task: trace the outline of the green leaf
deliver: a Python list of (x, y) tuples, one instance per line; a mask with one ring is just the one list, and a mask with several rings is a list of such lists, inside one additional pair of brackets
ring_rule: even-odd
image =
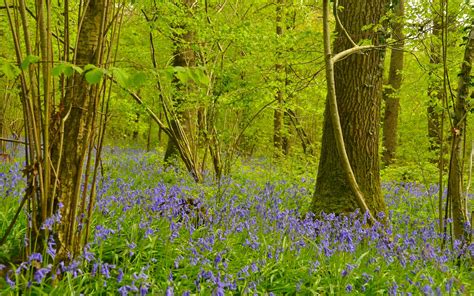
[(128, 85), (129, 75), (125, 70), (119, 68), (113, 67), (110, 70), (110, 72), (115, 80), (117, 81), (119, 85), (124, 86)]
[(174, 67), (175, 72), (175, 76), (178, 80), (184, 84), (185, 84), (189, 81), (190, 77), (188, 69), (187, 69), (183, 67), (177, 66), (178, 67)]
[(71, 64), (70, 63), (71, 68), (77, 72), (77, 73), (81, 74), (85, 71), (82, 69), (78, 66)]
[(200, 86), (206, 87), (209, 83), (209, 77), (205, 74), (204, 69), (200, 68), (194, 68), (191, 73), (193, 79), (196, 83), (202, 85)]
[(147, 77), (144, 72), (137, 72), (130, 76), (127, 82), (128, 86), (132, 88), (138, 88), (142, 86), (145, 82), (147, 78)]
[(64, 68), (64, 72), (63, 72), (66, 77), (67, 77), (71, 76), (74, 72), (74, 70), (72, 66), (73, 65), (68, 65)]
[(87, 71), (86, 70), (85, 77), (87, 82), (91, 84), (95, 84), (99, 83), (103, 75), (104, 74), (102, 70), (98, 68), (94, 68), (94, 69)]
[(20, 73), (21, 72), (19, 68), (15, 65), (6, 61), (4, 61), (0, 60), (0, 73), (2, 73), (9, 79), (15, 79)]
[(96, 69), (97, 67), (95, 65), (91, 64), (88, 64), (84, 66), (84, 71), (93, 70), (91, 69)]
[[(57, 77), (63, 74), (68, 77), (72, 75), (74, 73), (74, 69), (72, 64), (68, 63), (60, 63), (52, 69), (52, 75)], [(77, 68), (81, 69), (78, 67), (77, 67)], [(82, 73), (82, 70), (81, 71)]]
[(30, 64), (35, 63), (36, 63), (41, 59), (37, 56), (33, 55), (28, 55), (23, 61), (20, 66), (22, 70), (26, 70)]
[(51, 73), (52, 73), (53, 76), (57, 76), (56, 77), (61, 75), (64, 71), (64, 69), (66, 65), (63, 63), (61, 63), (59, 64), (53, 68)]

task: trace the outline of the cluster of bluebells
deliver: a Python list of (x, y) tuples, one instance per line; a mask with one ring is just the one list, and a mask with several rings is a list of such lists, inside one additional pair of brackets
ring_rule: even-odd
[[(250, 181), (238, 184), (231, 179), (222, 180), (223, 192), (215, 192), (211, 186), (198, 187), (187, 180), (177, 180), (172, 184), (161, 182), (152, 183), (134, 178), (103, 178), (99, 180), (93, 237), (81, 257), (69, 264), (61, 264), (55, 271), (42, 254), (35, 254), (17, 268), (7, 273), (5, 281), (13, 289), (18, 286), (14, 278), (24, 270), (33, 270), (34, 278), (30, 285), (48, 285), (47, 279), (69, 273), (79, 290), (86, 290), (81, 279), (88, 278), (100, 283), (101, 291), (123, 295), (151, 294), (182, 295), (198, 294), (209, 295), (224, 295), (228, 292), (265, 295), (327, 293), (330, 286), (335, 294), (358, 293), (374, 294), (381, 290), (390, 295), (411, 294), (440, 295), (452, 293), (469, 293), (469, 288), (460, 258), (474, 255), (474, 246), (454, 242), (453, 248), (440, 248), (444, 235), (438, 233), (435, 219), (427, 219), (426, 204), (431, 196), (436, 194), (436, 188), (427, 189), (415, 184), (385, 185), (386, 200), (390, 210), (386, 223), (369, 224), (367, 215), (356, 213), (346, 216), (327, 214), (318, 217), (304, 212), (310, 200), (312, 183), (302, 181), (295, 185), (285, 181), (261, 184)], [(156, 169), (141, 158), (127, 159), (132, 174), (146, 180), (156, 174)], [(400, 209), (414, 206), (421, 216), (414, 217)], [(50, 237), (47, 256), (54, 258), (54, 240)]]
[(21, 164), (16, 161), (13, 165), (9, 165), (0, 163), (0, 202), (7, 202), (10, 198), (16, 199), (23, 194), (23, 189), (25, 181), (22, 175), (21, 168)]

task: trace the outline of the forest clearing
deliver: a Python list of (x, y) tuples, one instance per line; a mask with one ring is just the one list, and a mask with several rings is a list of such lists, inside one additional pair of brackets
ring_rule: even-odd
[(77, 1), (9, 0), (0, 4), (0, 295), (474, 295), (474, 267), (472, 166), (474, 161), (474, 132), (470, 124), (473, 112), (474, 2), (469, 0), (261, 0)]

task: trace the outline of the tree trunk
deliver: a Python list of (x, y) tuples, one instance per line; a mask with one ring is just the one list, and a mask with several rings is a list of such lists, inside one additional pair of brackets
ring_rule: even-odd
[(387, 87), (384, 89), (383, 96), (385, 103), (385, 111), (383, 125), (383, 149), (382, 160), (385, 166), (390, 165), (394, 161), (396, 154), (398, 131), (399, 100), (398, 93), (402, 83), (403, 59), (404, 36), (403, 32), (404, 0), (398, 0), (394, 7), (394, 11), (396, 18), (392, 25), (393, 31), (393, 37), (397, 42), (392, 49), (391, 54), (389, 75)]
[[(362, 54), (354, 54), (336, 63), (334, 71), (336, 96), (343, 136), (349, 161), (352, 166), (355, 177), (365, 198), (368, 207), (372, 213), (384, 212), (386, 208), (381, 192), (379, 170), (379, 162), (378, 145), (383, 73), (383, 50), (372, 50)], [(333, 123), (331, 119), (329, 96), (326, 104), (321, 153), (316, 186), (311, 209), (316, 213), (325, 212), (346, 213), (351, 212), (360, 207), (358, 199), (355, 195), (342, 164), (343, 159), (341, 153), (335, 150), (336, 142)], [(344, 8), (340, 13), (341, 23), (356, 44), (362, 39), (371, 39), (375, 46), (379, 44), (379, 34), (370, 30), (361, 30), (365, 26), (377, 22), (385, 12), (385, 0), (370, 0), (354, 1), (344, 0), (339, 2)], [(351, 48), (353, 44), (348, 40), (342, 28), (338, 25), (334, 48), (335, 53)]]
[(472, 27), (468, 38), (465, 51), (459, 79), (457, 96), (454, 108), (454, 117), (453, 119), (454, 127), (452, 131), (452, 145), (449, 170), (448, 185), (448, 193), (447, 197), (451, 204), (453, 222), (454, 238), (461, 240), (467, 238), (467, 232), (465, 232), (465, 224), (467, 221), (467, 205), (464, 201), (463, 188), (463, 140), (466, 123), (467, 112), (469, 108), (467, 100), (469, 93), (469, 89), (471, 82), (471, 77), (472, 61), (474, 57), (474, 30)]
[[(62, 102), (62, 118), (66, 117), (69, 112), (64, 129), (64, 143), (62, 147), (57, 147), (57, 151), (62, 148), (62, 156), (59, 173), (60, 187), (58, 202), (62, 203), (61, 212), (63, 223), (58, 231), (59, 245), (58, 258), (65, 259), (70, 255), (74, 255), (74, 250), (70, 248), (74, 245), (76, 232), (75, 225), (79, 197), (81, 190), (84, 159), (88, 148), (92, 119), (96, 97), (96, 87), (88, 83), (81, 74), (75, 73), (69, 81), (66, 94)], [(105, 16), (106, 0), (90, 1), (86, 9), (81, 29), (78, 35), (75, 64), (82, 67), (88, 64), (100, 65), (101, 43), (103, 31), (103, 23)], [(58, 157), (53, 154), (53, 159), (58, 161)]]
[[(186, 90), (186, 85), (183, 85), (176, 77), (173, 82), (175, 85), (175, 93), (176, 95), (174, 101), (176, 109), (176, 117), (173, 117), (170, 121), (170, 127), (172, 128), (180, 124), (183, 128), (185, 133), (192, 139), (191, 123), (192, 117), (192, 112), (186, 107), (182, 107), (185, 102), (183, 97)], [(195, 66), (195, 54), (190, 45), (194, 38), (194, 32), (188, 31), (180, 36), (174, 36), (174, 43), (175, 49), (173, 63), (173, 67), (191, 67)], [(168, 141), (164, 157), (165, 163), (170, 161), (171, 159), (179, 157), (179, 152), (175, 139), (169, 138)], [(187, 0), (183, 0), (183, 5), (187, 8), (191, 8), (193, 1)], [(189, 28), (181, 28), (186, 30)]]
[(297, 115), (294, 111), (290, 109), (285, 109), (285, 113), (290, 122), (294, 127), (301, 142), (302, 147), (305, 154), (313, 155), (313, 149), (311, 141), (306, 132), (302, 126), (299, 120)]
[(274, 153), (276, 157), (280, 156), (283, 151), (283, 121), (284, 85), (284, 81), (283, 77), (284, 73), (284, 67), (282, 63), (282, 59), (281, 46), (282, 42), (281, 40), (283, 33), (283, 0), (277, 0), (276, 5), (276, 32), (277, 42), (276, 59), (275, 70), (277, 78), (276, 80), (277, 84), (276, 97), (276, 106), (274, 112), (274, 132), (273, 137)]
[[(441, 123), (442, 123), (444, 99), (444, 92), (442, 89), (442, 82), (435, 73), (439, 72), (441, 61), (441, 52), (442, 26), (440, 22), (439, 16), (435, 16), (433, 22), (433, 26), (432, 39), (430, 47), (430, 64), (428, 93), (429, 101), (427, 109), (428, 127), (428, 137), (430, 142), (429, 149), (433, 152), (439, 152), (441, 148), (443, 140)], [(431, 162), (441, 165), (441, 158), (435, 157)]]

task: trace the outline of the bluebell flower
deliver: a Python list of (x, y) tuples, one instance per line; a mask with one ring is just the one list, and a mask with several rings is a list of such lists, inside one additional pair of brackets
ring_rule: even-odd
[(130, 291), (130, 286), (126, 285), (128, 286), (123, 286), (118, 289), (118, 291), (121, 296), (125, 296), (128, 295), (128, 291)]
[(388, 293), (391, 296), (395, 296), (397, 295), (397, 291), (398, 287), (397, 282), (396, 284), (395, 280), (389, 288)]
[(447, 293), (451, 293), (453, 284), (454, 282), (454, 278), (449, 278), (446, 283), (445, 285), (445, 289)]
[(146, 284), (142, 284), (140, 287), (140, 295), (143, 296), (147, 294), (148, 292), (148, 285)]
[(117, 278), (117, 283), (120, 283), (123, 279), (124, 274), (122, 268), (119, 268)]
[(95, 262), (92, 267), (91, 274), (93, 277), (97, 274), (97, 272), (99, 265), (97, 262)]
[(148, 228), (145, 233), (145, 238), (147, 238), (152, 235), (154, 234), (154, 230), (150, 228)]
[(53, 236), (50, 236), (48, 240), (47, 249), (46, 251), (48, 255), (49, 254), (52, 259), (54, 259), (56, 255), (56, 244), (54, 240)]
[(103, 263), (101, 266), (101, 274), (107, 278), (110, 278), (110, 268), (112, 268), (112, 269), (116, 266), (112, 265), (111, 265), (107, 263)]
[(422, 290), (423, 295), (428, 296), (434, 295), (433, 292), (433, 291), (430, 285), (426, 285), (422, 287), (421, 292)]
[(27, 262), (22, 262), (17, 268), (15, 271), (15, 272), (17, 275), (20, 274), (22, 269), (27, 270), (29, 266), (29, 263)]
[(94, 260), (95, 258), (94, 254), (91, 252), (90, 251), (90, 244), (86, 244), (83, 249), (82, 257), (88, 262), (90, 262)]
[(348, 292), (349, 293), (353, 291), (353, 286), (350, 284), (348, 284), (345, 289), (347, 293)]
[(12, 288), (16, 287), (15, 286), (15, 282), (14, 281), (10, 279), (10, 275), (12, 274), (12, 271), (9, 271), (6, 275), (5, 279), (8, 285)]
[(42, 255), (39, 253), (32, 253), (29, 257), (29, 263), (31, 263), (33, 261), (37, 261), (41, 263), (43, 260)]
[(46, 229), (51, 231), (55, 222), (55, 218), (53, 215), (52, 217), (48, 217), (43, 223), (41, 227), (42, 230), (44, 230)]
[(258, 268), (255, 262), (253, 262), (250, 266), (252, 272), (255, 273), (258, 271)]
[(35, 273), (34, 276), (34, 280), (38, 283), (42, 282), (42, 281), (51, 270), (51, 265), (50, 265), (47, 267), (38, 269)]
[(217, 288), (213, 290), (212, 295), (213, 296), (225, 296), (224, 288), (222, 287), (217, 287)]
[(173, 286), (168, 286), (165, 292), (165, 296), (174, 296), (174, 291)]

